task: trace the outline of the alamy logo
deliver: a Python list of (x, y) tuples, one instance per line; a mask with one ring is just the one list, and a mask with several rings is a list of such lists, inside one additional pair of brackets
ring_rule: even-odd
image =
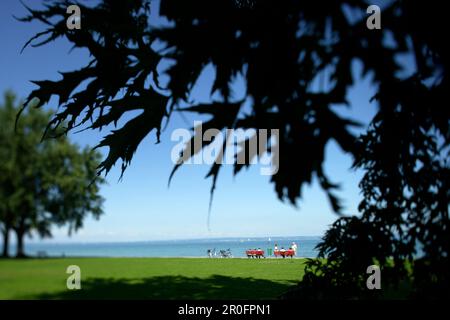
[[(171, 141), (179, 141), (172, 149), (171, 157), (173, 164), (204, 164), (211, 165), (215, 163), (220, 164), (241, 164), (260, 165), (260, 175), (273, 175), (277, 173), (279, 168), (279, 129), (246, 129), (226, 129), (224, 134), (221, 130), (217, 129), (211, 128), (203, 132), (202, 122), (198, 121), (194, 121), (194, 136), (192, 139), (192, 132), (186, 129), (180, 128), (173, 131), (171, 137)], [(208, 145), (203, 146), (203, 142), (207, 142)]]
[(367, 28), (370, 30), (377, 29), (381, 29), (381, 10), (379, 6), (375, 5), (370, 5), (367, 9), (366, 13), (371, 15), (367, 18), (366, 23)]
[(366, 285), (369, 290), (377, 289), (381, 289), (381, 274), (380, 267), (377, 265), (372, 265), (367, 268), (366, 272), (367, 274), (371, 274), (368, 278), (366, 282)]
[(81, 29), (81, 10), (79, 6), (77, 5), (71, 5), (67, 7), (66, 13), (70, 15), (66, 21), (66, 25), (69, 30), (77, 29), (77, 30)]
[(71, 265), (67, 267), (66, 273), (71, 275), (67, 278), (67, 280), (66, 285), (68, 290), (77, 290), (81, 289), (81, 270), (79, 266), (75, 265)]

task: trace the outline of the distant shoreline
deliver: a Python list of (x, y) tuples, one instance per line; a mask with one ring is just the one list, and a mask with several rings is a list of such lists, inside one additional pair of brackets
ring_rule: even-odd
[[(213, 255), (212, 259), (218, 258), (227, 259), (221, 255), (229, 249), (232, 257), (247, 258), (246, 251), (250, 249), (260, 248), (263, 250), (266, 257), (274, 257), (272, 253), (276, 243), (281, 250), (283, 248), (288, 249), (294, 241), (298, 246), (297, 257), (316, 257), (319, 252), (315, 249), (320, 241), (320, 238), (292, 237), (290, 238), (275, 238), (270, 241), (265, 238), (253, 238), (246, 240), (236, 238), (170, 241), (134, 242), (98, 243), (52, 243), (46, 242), (25, 244), (25, 252), (28, 256), (35, 257), (150, 257), (158, 257), (162, 258), (175, 257), (183, 257), (208, 258), (208, 250), (212, 251)], [(13, 244), (10, 249), (10, 254), (15, 255), (15, 248)]]
[[(27, 244), (40, 244), (63, 245), (68, 245), (72, 244), (75, 245), (116, 244), (131, 244), (154, 243), (162, 243), (185, 242), (205, 242), (218, 241), (222, 242), (233, 241), (240, 241), (244, 242), (255, 241), (264, 241), (271, 242), (289, 240), (320, 240), (323, 236), (318, 235), (316, 236), (281, 236), (259, 237), (222, 237), (200, 238), (187, 238), (165, 239), (143, 240), (133, 240), (111, 241), (106, 240), (104, 241), (77, 241), (63, 240), (63, 241), (52, 239), (27, 239)], [(9, 244), (15, 245), (14, 240)]]

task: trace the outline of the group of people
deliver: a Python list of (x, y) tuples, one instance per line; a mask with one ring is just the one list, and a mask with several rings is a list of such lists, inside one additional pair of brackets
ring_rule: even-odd
[[(273, 254), (276, 258), (277, 257), (279, 256), (284, 258), (286, 257), (290, 257), (292, 258), (297, 255), (297, 251), (298, 247), (296, 243), (292, 242), (291, 246), (287, 249), (283, 247), (279, 248), (277, 243), (275, 245), (273, 250)], [(257, 248), (253, 249), (250, 249), (246, 250), (246, 253), (247, 257), (252, 258), (258, 258), (265, 257), (264, 252), (261, 248)], [(268, 248), (267, 251), (268, 256), (272, 256), (272, 248)]]
[[(297, 256), (297, 251), (298, 247), (296, 243), (292, 242), (291, 246), (287, 249), (283, 247), (279, 248), (277, 243), (274, 246), (273, 254), (276, 257), (280, 256), (284, 258), (287, 257), (291, 257)], [(210, 258), (219, 256), (220, 257), (232, 257), (230, 249), (226, 250), (220, 250), (218, 254), (215, 248), (213, 249), (207, 249), (207, 256)], [(264, 250), (260, 248), (256, 248), (252, 249), (249, 249), (245, 252), (248, 258), (260, 258), (262, 257), (265, 258)], [(272, 249), (268, 247), (267, 252), (268, 256), (272, 256)]]
[(274, 252), (275, 256), (281, 255), (283, 258), (287, 255), (291, 256), (296, 256), (297, 254), (297, 249), (298, 247), (296, 243), (294, 242), (292, 242), (292, 243), (288, 250), (287, 250), (283, 247), (282, 246), (280, 250), (278, 247), (278, 244), (275, 244), (274, 248)]
[(246, 250), (246, 254), (248, 258), (265, 258), (264, 253), (264, 251), (260, 248), (256, 248), (254, 249), (250, 249)]

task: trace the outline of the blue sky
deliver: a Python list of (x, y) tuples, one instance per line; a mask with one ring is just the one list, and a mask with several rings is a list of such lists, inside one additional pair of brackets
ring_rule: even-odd
[[(270, 177), (260, 175), (257, 165), (233, 178), (231, 165), (221, 172), (214, 197), (209, 230), (207, 225), (210, 179), (204, 179), (209, 166), (193, 165), (182, 167), (176, 174), (169, 189), (166, 185), (173, 166), (170, 156), (171, 149), (177, 143), (170, 141), (170, 134), (176, 128), (193, 126), (190, 118), (188, 123), (176, 116), (162, 134), (162, 144), (155, 145), (154, 133), (147, 137), (140, 146), (122, 181), (118, 181), (120, 173), (120, 163), (107, 176), (108, 184), (103, 187), (101, 192), (105, 199), (104, 214), (99, 220), (87, 219), (84, 228), (69, 238), (65, 228), (54, 230), (54, 238), (50, 241), (61, 242), (128, 241), (211, 237), (302, 236), (321, 235), (337, 217), (332, 211), (325, 196), (316, 183), (304, 188), (303, 197), (297, 208), (279, 201), (269, 181)], [(42, 30), (43, 26), (36, 23), (26, 24), (16, 21), (11, 15), (21, 16), (26, 13), (18, 0), (2, 0), (0, 4), (0, 42), (2, 46), (0, 53), (0, 91), (11, 89), (24, 99), (35, 86), (28, 80), (58, 79), (57, 71), (68, 71), (81, 67), (87, 60), (87, 52), (80, 50), (69, 52), (71, 47), (66, 41), (60, 40), (40, 48), (28, 48), (20, 55), (21, 46), (35, 33)], [(342, 188), (339, 194), (343, 198), (347, 214), (356, 214), (360, 196), (358, 188), (361, 172), (350, 171), (351, 159), (343, 154), (333, 142), (327, 146), (326, 171), (333, 181), (341, 183)], [(351, 109), (339, 107), (341, 113), (367, 123), (374, 114), (376, 105), (368, 103), (375, 90), (369, 86), (370, 78), (360, 79), (361, 67), (356, 62), (353, 71), (356, 80), (361, 80), (350, 92)], [(95, 146), (106, 132), (90, 132), (71, 135), (71, 139), (81, 145)], [(207, 93), (212, 70), (206, 70), (195, 89), (194, 98), (199, 101), (208, 100)], [(55, 110), (55, 100), (49, 106)], [(34, 1), (25, 1), (32, 5)], [(280, 157), (284, 156), (281, 149)], [(100, 150), (104, 155), (106, 150)]]

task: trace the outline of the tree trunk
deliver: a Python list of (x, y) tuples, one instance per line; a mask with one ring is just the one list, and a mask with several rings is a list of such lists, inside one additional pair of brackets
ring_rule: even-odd
[(3, 244), (2, 257), (5, 258), (9, 257), (9, 234), (10, 228), (6, 226), (5, 225), (5, 229), (3, 233)]
[(17, 258), (27, 257), (26, 256), (24, 250), (24, 238), (25, 232), (21, 230), (16, 230), (17, 240)]

